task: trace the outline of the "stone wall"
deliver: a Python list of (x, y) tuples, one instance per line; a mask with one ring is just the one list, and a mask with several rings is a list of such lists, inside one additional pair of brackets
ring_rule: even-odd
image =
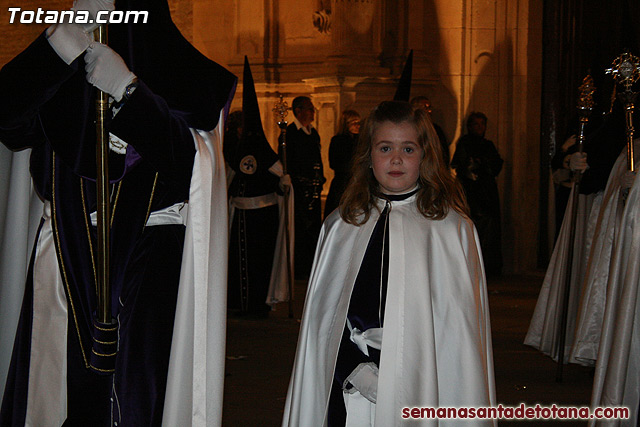
[[(414, 50), (412, 96), (423, 94), (431, 98), (434, 107), (433, 118), (444, 130), (448, 139), (454, 143), (462, 133), (466, 116), (472, 111), (483, 111), (489, 118), (487, 137), (493, 140), (506, 163), (498, 180), (502, 199), (505, 264), (507, 271), (529, 271), (535, 268), (538, 225), (540, 102), (542, 0), (310, 0), (302, 2), (297, 0), (170, 0), (174, 20), (185, 36), (208, 57), (226, 66), (241, 77), (244, 54), (251, 62), (266, 133), (274, 147), (279, 132), (272, 109), (281, 93), (290, 104), (295, 95), (310, 95), (318, 111), (315, 125), (321, 134), (326, 177), (332, 177), (327, 158), (329, 141), (336, 131), (341, 112), (347, 108), (356, 109), (364, 116), (376, 104), (393, 96), (404, 60), (410, 49)], [(26, 46), (43, 30), (44, 26), (9, 24), (8, 0), (0, 0), (0, 64), (4, 64)], [(47, 9), (66, 9), (72, 2), (49, 0)], [(22, 0), (19, 7), (34, 9), (43, 4), (30, 0)], [(240, 84), (232, 108), (240, 109), (242, 88)]]
[[(194, 0), (202, 22), (194, 24), (194, 43), (212, 58), (226, 64), (241, 77), (243, 56), (247, 55), (252, 65), (267, 135), (274, 144), (277, 138), (276, 119), (271, 109), (281, 93), (289, 103), (296, 95), (310, 95), (318, 111), (316, 123), (322, 138), (326, 177), (332, 177), (327, 158), (328, 142), (336, 130), (341, 111), (351, 107), (364, 115), (379, 102), (393, 96), (402, 65), (410, 49), (414, 50), (412, 96), (423, 94), (430, 98), (434, 106), (433, 117), (453, 143), (464, 133), (465, 119), (471, 111), (483, 111), (489, 118), (487, 137), (494, 141), (506, 163), (498, 179), (502, 200), (504, 245), (506, 270), (519, 272), (535, 270), (537, 255), (539, 131), (541, 56), (542, 0), (369, 0), (357, 1), (343, 0), (302, 2), (285, 0), (211, 2)], [(240, 108), (241, 97), (237, 96), (233, 108)]]

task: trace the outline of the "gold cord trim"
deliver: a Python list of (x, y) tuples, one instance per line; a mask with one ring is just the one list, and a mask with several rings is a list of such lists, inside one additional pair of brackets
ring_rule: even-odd
[(88, 365), (87, 367), (93, 370), (105, 373), (114, 373), (115, 371), (115, 369), (111, 369), (107, 370), (98, 368), (92, 365)]
[(111, 228), (113, 225), (113, 221), (119, 197), (122, 184), (121, 180), (118, 184), (115, 199), (113, 204), (113, 208), (111, 212), (110, 225)]
[(96, 295), (98, 294), (97, 283), (97, 275), (91, 237), (90, 230), (86, 208), (86, 204), (84, 192), (84, 180), (82, 177), (80, 180), (80, 188), (82, 200), (82, 205), (84, 217), (85, 224), (85, 228), (87, 233), (87, 237), (90, 251), (92, 267)]
[(86, 367), (89, 368), (90, 364), (87, 359), (84, 348), (82, 344), (82, 340), (79, 329), (76, 313), (68, 281), (66, 270), (62, 256), (60, 241), (57, 224), (57, 215), (55, 197), (55, 190), (56, 186), (55, 179), (55, 151), (52, 155), (52, 217), (53, 215), (52, 227), (54, 231), (55, 237), (56, 248), (58, 252), (60, 267), (65, 285), (67, 289), (67, 294), (72, 310), (73, 317), (84, 362)]
[(100, 327), (94, 323), (93, 327), (101, 331), (112, 332), (110, 331), (115, 331), (117, 330), (117, 326), (112, 328), (106, 328)]
[(117, 354), (116, 352), (108, 354), (104, 354), (96, 352), (94, 349), (92, 349), (92, 353), (100, 357), (112, 357), (116, 355)]
[(147, 211), (142, 231), (144, 232), (145, 227), (147, 222), (150, 215), (152, 203), (154, 196), (156, 186), (158, 177), (158, 172), (156, 172), (154, 179), (153, 185)]
[(94, 338), (93, 337), (93, 341), (100, 344), (107, 345), (114, 345), (118, 342), (116, 341), (111, 341), (107, 342), (103, 341), (100, 341)]

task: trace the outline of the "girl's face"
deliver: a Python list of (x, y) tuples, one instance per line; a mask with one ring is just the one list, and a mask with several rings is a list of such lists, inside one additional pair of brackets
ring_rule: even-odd
[(361, 121), (359, 117), (354, 118), (350, 119), (347, 122), (349, 132), (354, 135), (359, 134), (361, 125)]
[(380, 124), (372, 138), (372, 149), (371, 156), (373, 173), (380, 187), (381, 192), (392, 195), (403, 194), (413, 189), (418, 180), (420, 163), (424, 155), (424, 151), (418, 143), (418, 133), (414, 126), (408, 122), (394, 123), (388, 121)]

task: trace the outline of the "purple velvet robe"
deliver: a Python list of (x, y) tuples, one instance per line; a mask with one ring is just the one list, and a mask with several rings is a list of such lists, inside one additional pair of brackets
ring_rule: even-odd
[[(158, 47), (145, 49), (145, 42), (136, 42), (137, 51), (131, 47), (142, 31), (157, 32), (159, 25), (144, 27), (113, 29), (113, 48), (122, 55), (130, 68), (140, 79), (139, 87), (114, 118), (107, 123), (108, 130), (129, 144), (126, 155), (110, 154), (110, 180), (113, 184), (114, 215), (111, 229), (110, 270), (112, 293), (112, 314), (118, 324), (118, 350), (113, 374), (100, 375), (89, 369), (96, 301), (94, 272), (90, 246), (95, 246), (95, 229), (90, 226), (89, 214), (95, 210), (95, 141), (94, 110), (95, 88), (86, 82), (82, 55), (69, 65), (65, 64), (51, 48), (44, 34), (0, 71), (0, 141), (12, 150), (32, 147), (31, 172), (38, 193), (54, 207), (53, 223), (59, 264), (65, 267), (65, 293), (69, 304), (67, 382), (68, 425), (157, 425), (161, 423), (184, 236), (184, 225), (144, 226), (148, 213), (187, 200), (195, 149), (189, 128), (212, 130), (235, 85), (235, 77), (211, 61), (188, 61), (194, 50), (184, 39), (162, 52), (170, 59), (173, 50), (184, 55), (182, 66), (195, 68), (194, 73), (210, 79), (185, 79), (189, 83), (170, 85), (171, 80), (181, 80), (170, 68), (153, 75), (149, 71), (161, 66)], [(0, 415), (0, 425), (24, 425), (28, 387), (33, 291), (31, 267)], [(158, 1), (160, 12), (155, 17), (168, 18), (168, 13)], [(200, 91), (199, 97), (188, 97), (189, 92)], [(132, 54), (142, 50), (145, 56)], [(181, 99), (180, 92), (189, 99)]]

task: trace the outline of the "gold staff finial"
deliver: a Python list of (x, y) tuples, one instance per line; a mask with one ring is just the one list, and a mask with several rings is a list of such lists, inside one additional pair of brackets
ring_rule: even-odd
[(640, 58), (630, 54), (629, 52), (625, 52), (614, 60), (611, 67), (604, 72), (607, 74), (611, 74), (616, 82), (624, 86), (626, 91), (630, 91), (632, 86), (640, 77)]
[[(595, 88), (593, 80), (590, 74), (587, 74), (578, 89), (579, 92), (577, 104), (577, 108), (579, 113), (580, 122), (580, 126), (578, 138), (578, 148), (581, 153), (583, 150), (583, 145), (585, 138), (585, 128), (591, 114), (595, 105), (593, 98), (593, 95), (596, 89)], [(576, 178), (579, 179), (580, 175), (576, 173)]]
[(606, 74), (611, 74), (616, 82), (624, 87), (624, 92), (618, 92), (618, 97), (624, 105), (627, 132), (627, 164), (628, 170), (635, 171), (634, 152), (633, 140), (634, 136), (633, 116), (635, 100), (637, 96), (637, 92), (633, 92), (632, 86), (640, 77), (640, 58), (630, 54), (629, 52), (625, 52), (614, 60), (611, 67), (606, 70)]
[(272, 111), (274, 111), (278, 117), (279, 118), (278, 123), (280, 125), (284, 123), (286, 127), (286, 117), (288, 114), (289, 106), (288, 108), (288, 103), (284, 100), (283, 95), (280, 95), (279, 101), (276, 103)]
[(593, 93), (595, 92), (595, 88), (593, 80), (591, 75), (587, 75), (583, 80), (582, 84), (578, 87), (579, 91), (578, 102), (577, 108), (581, 111), (589, 111), (593, 110), (595, 103), (593, 99)]
[[(290, 196), (289, 187), (284, 192), (284, 202), (285, 242), (285, 250), (289, 299), (289, 318), (293, 318), (293, 288), (294, 278), (292, 262), (292, 242), (289, 229), (289, 223), (291, 219), (289, 216), (289, 209), (286, 207), (289, 206)], [(272, 110), (278, 118), (278, 125), (281, 131), (279, 139), (279, 152), (284, 175), (288, 175), (287, 150), (286, 134), (287, 126), (286, 117), (288, 114), (289, 107), (282, 94), (280, 94), (279, 99)]]
[[(557, 352), (558, 362), (556, 373), (556, 382), (562, 382), (563, 373), (565, 346), (567, 331), (567, 320), (569, 303), (569, 299), (572, 283), (572, 268), (567, 268), (565, 274), (565, 280), (562, 295), (561, 314), (557, 332), (558, 340), (554, 352)], [(593, 95), (595, 88), (592, 77), (588, 74), (583, 80), (578, 89), (579, 91), (577, 106), (579, 113), (580, 123), (577, 144), (578, 152), (582, 153), (585, 139), (585, 129), (591, 113), (595, 104), (593, 99)], [(572, 178), (574, 187), (571, 194), (572, 200), (568, 206), (567, 211), (571, 213), (566, 215), (570, 219), (569, 226), (569, 242), (572, 242), (566, 252), (566, 265), (569, 266), (573, 265), (573, 244), (576, 234), (577, 210), (582, 172), (575, 171)]]

